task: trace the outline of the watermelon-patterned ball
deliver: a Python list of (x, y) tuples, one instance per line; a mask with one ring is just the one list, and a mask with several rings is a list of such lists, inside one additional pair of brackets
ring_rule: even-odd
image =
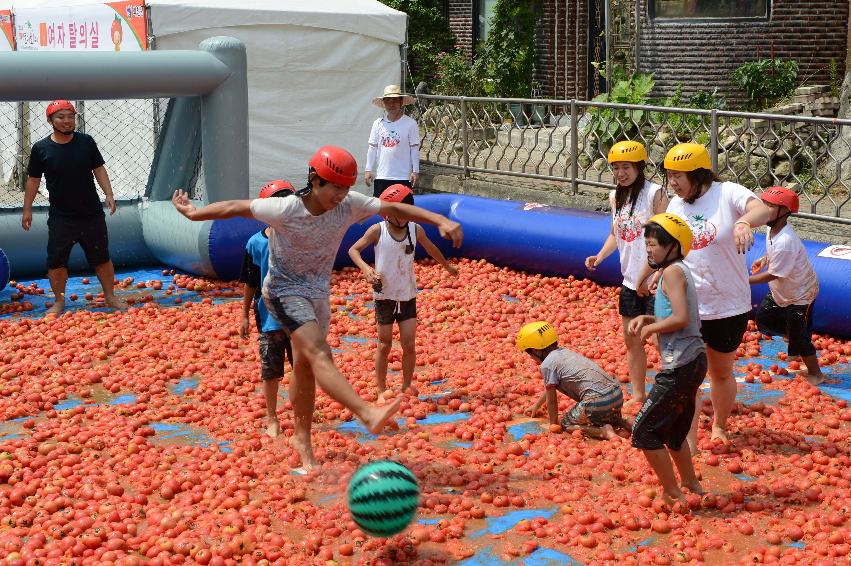
[(387, 460), (381, 460), (366, 464), (356, 471), (349, 483), (348, 490), (348, 506), (353, 519), (360, 529), (370, 535), (378, 537), (388, 537), (403, 531), (412, 520), (419, 504), (419, 490), (416, 478), (410, 470), (398, 462)]

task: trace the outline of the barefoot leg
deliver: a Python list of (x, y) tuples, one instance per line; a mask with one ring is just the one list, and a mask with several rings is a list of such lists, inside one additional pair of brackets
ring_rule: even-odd
[(416, 363), (416, 354), (415, 335), (417, 322), (415, 318), (411, 318), (398, 323), (400, 338), (400, 342), (402, 349), (402, 372), (403, 376), (402, 391), (406, 391), (411, 385)]
[(63, 267), (64, 268), (48, 269), (48, 277), (52, 291), (54, 295), (55, 299), (54, 305), (48, 309), (45, 315), (54, 314), (58, 316), (64, 311), (66, 292), (65, 294), (68, 277), (68, 272), (67, 268)]
[(719, 439), (723, 441), (728, 441), (727, 422), (735, 402), (737, 391), (737, 384), (733, 376), (733, 365), (735, 357), (735, 352), (721, 353), (708, 346), (706, 348), (708, 367), (711, 384), (710, 394), (714, 411), (714, 418), (712, 430), (712, 439)]
[(114, 267), (110, 260), (95, 267), (95, 271), (104, 293), (104, 302), (106, 306), (122, 311), (126, 311), (128, 307), (126, 303), (114, 294)]
[(266, 407), (266, 434), (272, 438), (277, 438), (280, 433), (280, 427), (277, 415), (277, 402), (279, 383), (279, 379), (265, 379), (263, 382), (263, 389)]
[(665, 448), (654, 450), (642, 450), (645, 456), (659, 479), (665, 493), (669, 497), (673, 499), (683, 499), (683, 494), (677, 480), (669, 453)]
[(382, 405), (385, 401), (384, 394), (386, 390), (386, 376), (388, 364), (388, 357), (392, 347), (392, 336), (393, 328), (392, 324), (377, 324), (378, 338), (378, 345), (376, 349), (374, 364), (375, 362), (376, 381), (378, 396), (378, 403)]
[(630, 335), (627, 331), (628, 326), (633, 317), (622, 316), (622, 320), (623, 336), (627, 351), (627, 362), (630, 382), (632, 387), (633, 394), (631, 399), (627, 403), (628, 405), (637, 404), (640, 406), (644, 403), (647, 395), (645, 385), (646, 380), (647, 360), (646, 354), (643, 343), (638, 336)]
[(289, 390), (289, 396), (293, 406), (294, 422), (294, 433), (290, 440), (291, 445), (299, 455), (303, 467), (307, 472), (317, 464), (312, 449), (311, 436), (312, 418), (315, 406), (315, 380), (308, 362), (296, 347), (294, 353), (293, 375), (290, 381)]

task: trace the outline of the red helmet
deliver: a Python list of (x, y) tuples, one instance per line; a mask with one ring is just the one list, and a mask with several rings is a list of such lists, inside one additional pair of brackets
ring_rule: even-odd
[(261, 187), (258, 198), (266, 198), (274, 196), (278, 193), (283, 191), (291, 194), (296, 192), (293, 185), (287, 181), (283, 180), (274, 180)]
[(358, 173), (356, 160), (349, 152), (342, 148), (335, 146), (327, 145), (319, 148), (309, 161), (309, 166), (313, 168), (320, 178), (333, 184), (348, 187), (353, 186), (356, 182)]
[(76, 114), (76, 110), (73, 104), (67, 100), (59, 99), (49, 103), (46, 109), (46, 118), (49, 120), (52, 115), (57, 112), (64, 110), (69, 110), (75, 114)]
[(381, 194), (379, 198), (384, 201), (391, 202), (399, 202), (407, 204), (413, 204), (414, 200), (413, 193), (411, 189), (405, 185), (401, 184), (394, 184), (385, 189)]
[(789, 209), (793, 214), (799, 212), (799, 198), (796, 192), (787, 188), (779, 186), (773, 186), (764, 190), (761, 197), (764, 202), (780, 206), (784, 206)]

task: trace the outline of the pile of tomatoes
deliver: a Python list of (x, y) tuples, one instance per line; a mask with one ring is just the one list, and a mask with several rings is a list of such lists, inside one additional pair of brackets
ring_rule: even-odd
[[(743, 361), (741, 372), (782, 395), (777, 404), (738, 405), (730, 423), (734, 441), (726, 445), (708, 440), (710, 402), (704, 400), (698, 468), (707, 494), (688, 494), (687, 503), (666, 504), (645, 458), (624, 439), (600, 442), (544, 426), (519, 434), (513, 426), (529, 422), (522, 413), (542, 392), (541, 374), (514, 345), (515, 332), (525, 322), (548, 319), (557, 327), (562, 344), (590, 357), (625, 383), (627, 371), (615, 290), (584, 280), (522, 273), (481, 261), (461, 260), (457, 279), (429, 261), (418, 264), (418, 355), (413, 395), (403, 398), (399, 424), (375, 438), (341, 428), (353, 415), (320, 391), (314, 417), (314, 449), (323, 469), (301, 476), (290, 472), (300, 463), (288, 440), (292, 433), (292, 410), (286, 395), (289, 373), (282, 382), (279, 409), (283, 436), (275, 440), (264, 435), (264, 409), (255, 332), (249, 340), (239, 338), (240, 302), (191, 302), (165, 309), (152, 300), (125, 313), (73, 312), (54, 320), (0, 320), (0, 478), (0, 563), (159, 564), (444, 564), (486, 552), (508, 562), (548, 548), (590, 565), (615, 560), (626, 564), (794, 562), (835, 564), (851, 559), (851, 409), (789, 374), (794, 367), (783, 360)], [(368, 538), (348, 516), (344, 496), (346, 483), (358, 466), (378, 457), (399, 460), (417, 474), (423, 498), (416, 523), (400, 535), (387, 539)], [(352, 269), (334, 274), (330, 342), (338, 366), (361, 395), (374, 402), (373, 359), (377, 345), (370, 286)], [(820, 335), (817, 339), (825, 364), (845, 364), (851, 345)], [(215, 294), (230, 284), (176, 274), (173, 285)], [(540, 510), (503, 531), (484, 533), (489, 519), (520, 510)], [(751, 327), (738, 354), (748, 358), (759, 356), (763, 337)], [(395, 347), (390, 356), (390, 387), (400, 389), (401, 351)], [(656, 367), (658, 355), (648, 346), (648, 366)], [(561, 412), (573, 403), (561, 396)], [(438, 413), (444, 422), (427, 424)]]

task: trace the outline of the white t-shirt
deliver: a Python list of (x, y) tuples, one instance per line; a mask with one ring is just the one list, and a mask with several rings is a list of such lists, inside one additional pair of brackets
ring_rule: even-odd
[(676, 196), (672, 198), (666, 211), (680, 216), (687, 222), (693, 233), (692, 249), (684, 261), (691, 271), (697, 292), (701, 320), (715, 320), (734, 316), (748, 312), (752, 309), (748, 270), (745, 255), (737, 253), (733, 233), (734, 223), (745, 214), (747, 203), (752, 199), (758, 198), (752, 191), (738, 184), (730, 182), (713, 182), (708, 191), (691, 204)]
[(767, 272), (779, 278), (768, 282), (774, 301), (781, 307), (792, 305), (808, 305), (814, 301), (819, 291), (819, 283), (802, 242), (789, 224), (786, 224), (774, 237), (770, 237), (770, 227), (766, 235), (766, 256), (769, 263)]
[(654, 213), (653, 204), (662, 186), (645, 180), (645, 184), (640, 192), (633, 209), (629, 199), (619, 211), (615, 211), (615, 190), (611, 191), (609, 196), (612, 213), (612, 224), (620, 259), (621, 269), (623, 276), (623, 285), (633, 290), (637, 289), (639, 272), (647, 262), (647, 256), (643, 232), (643, 226)]
[(312, 215), (304, 205), (302, 198), (294, 195), (281, 198), (256, 199), (251, 201), (251, 212), (256, 219), (269, 225), (273, 230), (269, 240), (269, 270), (263, 285), (263, 295), (270, 297), (299, 296), (311, 299), (326, 299), (330, 293), (330, 278), (336, 256), (343, 237), (350, 226), (378, 213), (380, 208), (380, 200), (351, 191), (338, 206), (317, 216)]
[[(400, 240), (396, 240), (390, 232), (386, 221), (380, 224), (379, 239), (375, 247), (375, 268), (382, 276), (382, 292), (374, 292), (374, 299), (379, 300), (408, 301), (416, 297), (417, 289), (414, 271), (414, 253), (406, 254), (405, 250), (409, 243), (408, 238), (404, 237)], [(417, 225), (410, 221), (407, 226), (411, 244), (415, 251), (416, 245)]]
[(379, 118), (373, 123), (368, 143), (377, 148), (377, 164), (373, 172), (376, 179), (409, 180), (412, 171), (419, 172), (419, 163), (418, 152), (415, 162), (412, 156), (414, 147), (418, 148), (420, 141), (419, 129), (415, 120), (404, 114), (398, 120), (391, 122), (385, 117)]

